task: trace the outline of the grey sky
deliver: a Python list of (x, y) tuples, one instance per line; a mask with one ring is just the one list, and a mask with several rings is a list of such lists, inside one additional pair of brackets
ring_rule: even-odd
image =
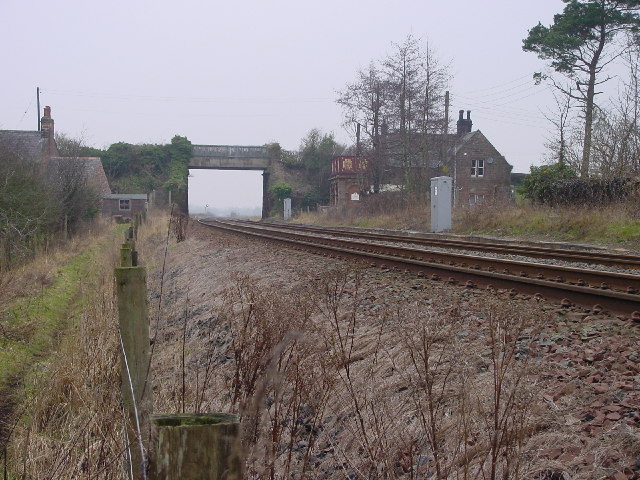
[(540, 111), (553, 103), (547, 86), (534, 86), (530, 75), (543, 68), (543, 62), (521, 50), (522, 39), (539, 20), (548, 25), (564, 5), (561, 0), (481, 0), (435, 1), (328, 0), (311, 2), (302, 0), (174, 1), (61, 1), (2, 0), (0, 38), (2, 45), (3, 88), (0, 97), (0, 129), (35, 129), (35, 86), (42, 87), (42, 105), (51, 105), (57, 129), (73, 136), (83, 135), (90, 145), (107, 146), (117, 141), (161, 143), (169, 141), (174, 134), (186, 135), (194, 144), (235, 144), (258, 145), (277, 140), (287, 149), (297, 149), (301, 138), (313, 127), (334, 133), (340, 142), (352, 142), (342, 124), (341, 109), (335, 104), (336, 92), (354, 79), (358, 69), (390, 52), (392, 42), (402, 42), (408, 33), (429, 41), (442, 61), (451, 65), (452, 112), (471, 109), (474, 123), (506, 157), (516, 171), (527, 171), (532, 163), (540, 163), (548, 124)]
[(233, 210), (254, 208), (262, 205), (262, 187), (263, 183), (262, 172), (258, 171), (232, 171), (204, 170), (197, 169), (190, 170), (189, 187), (189, 206), (209, 207), (209, 213), (215, 209), (222, 210), (221, 214), (228, 214)]

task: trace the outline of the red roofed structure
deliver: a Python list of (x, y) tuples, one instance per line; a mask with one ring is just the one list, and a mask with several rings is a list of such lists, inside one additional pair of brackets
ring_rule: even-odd
[(362, 192), (367, 190), (367, 184), (366, 180), (368, 171), (369, 163), (367, 157), (355, 156), (337, 156), (332, 158), (331, 162), (330, 193), (330, 202), (331, 206), (336, 206), (356, 204), (360, 201), (360, 196)]

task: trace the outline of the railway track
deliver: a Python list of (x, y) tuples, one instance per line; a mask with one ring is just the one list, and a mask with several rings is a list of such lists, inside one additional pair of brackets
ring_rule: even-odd
[[(470, 250), (475, 252), (453, 252), (436, 249), (435, 238), (404, 236), (398, 233), (376, 233), (351, 229), (324, 228), (289, 224), (272, 224), (222, 219), (200, 221), (204, 225), (229, 231), (256, 236), (267, 240), (287, 243), (297, 249), (311, 249), (324, 255), (363, 258), (372, 261), (372, 265), (412, 271), (435, 280), (464, 285), (468, 288), (486, 288), (514, 295), (520, 293), (559, 302), (566, 307), (578, 305), (595, 312), (607, 312), (640, 321), (640, 276), (634, 273), (599, 270), (583, 267), (540, 263), (534, 260), (540, 258), (604, 265), (629, 269), (640, 269), (640, 257), (597, 251), (585, 251), (521, 245), (470, 242), (465, 240), (454, 240), (455, 247), (446, 242), (447, 249)], [(486, 251), (494, 253), (505, 254), (534, 257), (529, 261), (483, 256), (481, 252)], [(436, 247), (444, 247), (441, 240)]]
[[(377, 241), (403, 243), (426, 247), (434, 247), (512, 255), (520, 255), (535, 258), (548, 259), (593, 264), (635, 270), (640, 270), (640, 256), (621, 253), (606, 252), (598, 249), (582, 250), (571, 248), (561, 248), (557, 246), (539, 245), (525, 245), (507, 241), (491, 240), (477, 241), (447, 237), (439, 234), (377, 231), (350, 228), (328, 227), (321, 227), (309, 225), (274, 223), (272, 224), (291, 230), (309, 232), (316, 232), (344, 237), (356, 237)], [(240, 220), (237, 222), (248, 222)]]

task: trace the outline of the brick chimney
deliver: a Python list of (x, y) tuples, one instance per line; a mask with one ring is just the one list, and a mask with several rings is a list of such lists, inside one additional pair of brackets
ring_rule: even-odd
[(472, 129), (472, 122), (470, 116), (471, 111), (467, 109), (467, 117), (468, 118), (464, 119), (464, 110), (459, 110), (459, 118), (457, 122), (457, 135), (461, 136), (467, 133), (470, 133)]
[(46, 151), (47, 159), (58, 154), (57, 149), (55, 142), (54, 120), (51, 117), (51, 106), (45, 106), (43, 115), (41, 119), (41, 137), (47, 139), (47, 147)]

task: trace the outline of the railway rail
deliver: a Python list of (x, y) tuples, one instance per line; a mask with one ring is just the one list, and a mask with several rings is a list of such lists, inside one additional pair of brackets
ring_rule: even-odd
[[(222, 219), (200, 220), (204, 225), (229, 231), (255, 236), (272, 241), (284, 242), (298, 249), (310, 249), (331, 256), (366, 258), (374, 265), (416, 272), (420, 276), (428, 275), (432, 279), (463, 285), (468, 288), (485, 288), (514, 295), (520, 293), (559, 302), (566, 307), (577, 305), (584, 307), (595, 313), (607, 312), (640, 321), (640, 275), (572, 266), (538, 263), (535, 258), (544, 258), (635, 269), (640, 269), (640, 257), (597, 251), (586, 251), (533, 246), (452, 240), (453, 247), (447, 240), (443, 246), (474, 251), (470, 253), (444, 251), (431, 248), (436, 245), (434, 238), (405, 236), (399, 233), (375, 233), (353, 229), (324, 228), (289, 224), (274, 224)], [(497, 252), (533, 256), (532, 262), (484, 256), (479, 251)], [(437, 246), (443, 247), (441, 239)]]
[(492, 240), (475, 241), (470, 239), (460, 239), (436, 234), (409, 232), (380, 231), (339, 227), (321, 227), (309, 225), (277, 223), (272, 224), (291, 230), (311, 232), (318, 232), (337, 236), (367, 238), (375, 241), (398, 242), (427, 247), (440, 247), (449, 249), (468, 250), (513, 255), (520, 255), (535, 258), (549, 259), (592, 264), (635, 270), (640, 270), (640, 256), (626, 253), (608, 252), (598, 249), (583, 250), (572, 248), (565, 248), (546, 244), (524, 245), (508, 241)]

